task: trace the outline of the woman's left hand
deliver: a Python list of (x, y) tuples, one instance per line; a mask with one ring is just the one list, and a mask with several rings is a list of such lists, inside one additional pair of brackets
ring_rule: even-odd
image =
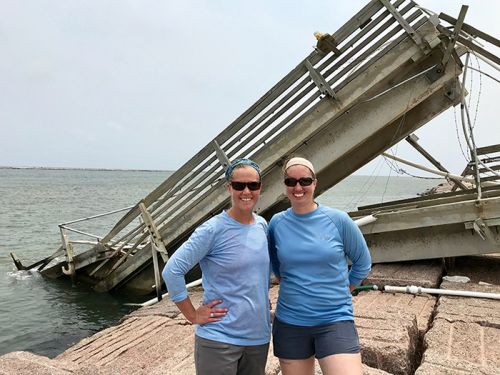
[(223, 316), (227, 315), (228, 308), (216, 308), (215, 306), (223, 302), (220, 300), (214, 300), (209, 302), (205, 305), (201, 305), (196, 311), (196, 317), (192, 323), (197, 324), (203, 324), (215, 322), (220, 321)]

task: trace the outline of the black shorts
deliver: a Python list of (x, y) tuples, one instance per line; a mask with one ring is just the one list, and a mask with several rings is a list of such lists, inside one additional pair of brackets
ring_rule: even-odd
[(355, 354), (360, 352), (359, 339), (357, 331), (353, 321), (339, 321), (332, 324), (311, 327), (291, 325), (286, 323), (281, 322), (275, 317), (273, 324), (273, 339), (274, 355), (279, 358), (286, 359), (307, 359), (314, 355), (319, 359), (336, 354)]

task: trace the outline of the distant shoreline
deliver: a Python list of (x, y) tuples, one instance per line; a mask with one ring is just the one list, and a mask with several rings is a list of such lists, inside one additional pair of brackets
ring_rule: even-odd
[(21, 167), (15, 166), (0, 166), (0, 170), (4, 169), (23, 170), (66, 170), (89, 171), (119, 171), (142, 172), (174, 172), (171, 170), (167, 170), (145, 169), (123, 169), (101, 168), (94, 168), (62, 167), (41, 167), (25, 166)]
[[(111, 172), (115, 171), (132, 172), (153, 172), (174, 173), (176, 170), (168, 170), (146, 169), (123, 169), (101, 168), (88, 168), (66, 167), (50, 167), (16, 166), (0, 166), (0, 170), (43, 170), (66, 171), (96, 171)], [(409, 178), (418, 178), (411, 176), (404, 176), (396, 175), (394, 176), (380, 175), (376, 178), (394, 177)], [(438, 177), (427, 177), (428, 179), (437, 180), (444, 180), (444, 178)], [(366, 175), (361, 175), (354, 173), (349, 176), (366, 177), (371, 177)]]

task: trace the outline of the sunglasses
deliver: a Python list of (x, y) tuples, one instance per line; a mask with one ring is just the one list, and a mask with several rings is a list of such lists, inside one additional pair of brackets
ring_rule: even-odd
[(301, 186), (310, 186), (314, 180), (312, 177), (305, 177), (297, 179), (289, 177), (284, 179), (284, 184), (289, 187), (295, 187), (298, 182), (300, 185)]
[(245, 182), (231, 181), (230, 184), (233, 189), (237, 191), (243, 191), (247, 186), (250, 191), (255, 191), (260, 189), (261, 187), (261, 181)]

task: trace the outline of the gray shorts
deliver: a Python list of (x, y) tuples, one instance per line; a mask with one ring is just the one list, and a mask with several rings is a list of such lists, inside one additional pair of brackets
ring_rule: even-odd
[(326, 325), (310, 327), (292, 325), (281, 322), (275, 317), (273, 324), (273, 339), (274, 355), (279, 358), (286, 359), (307, 359), (314, 355), (319, 359), (335, 354), (353, 354), (360, 353), (359, 340), (356, 328), (353, 321), (341, 321)]
[(197, 375), (265, 375), (265, 368), (269, 347), (269, 343), (263, 345), (251, 346), (239, 346), (206, 339), (195, 335), (195, 366)]

